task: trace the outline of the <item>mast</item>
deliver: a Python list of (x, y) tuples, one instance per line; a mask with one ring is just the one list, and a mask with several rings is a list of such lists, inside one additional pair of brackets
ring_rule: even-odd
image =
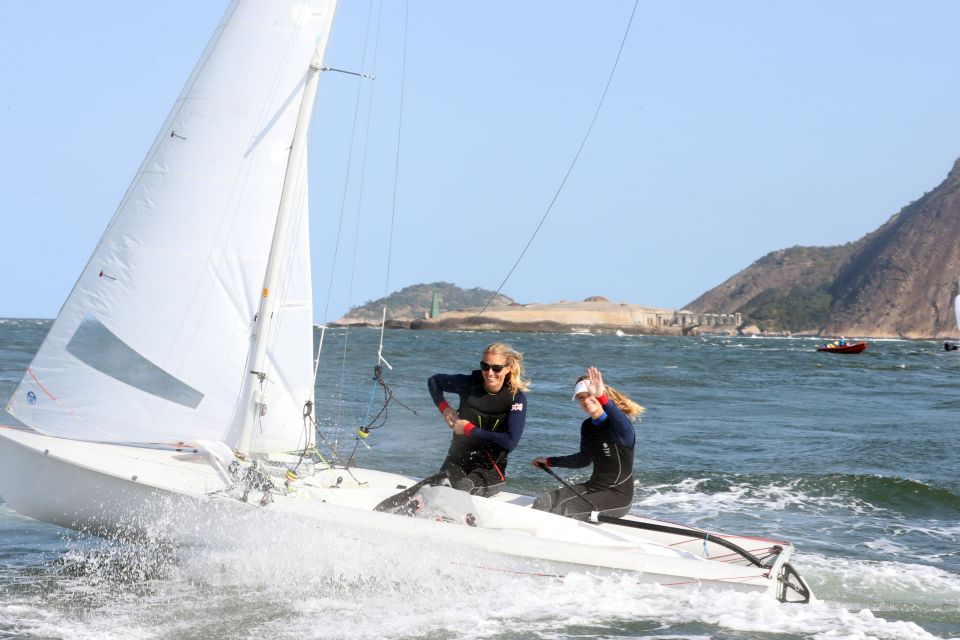
[(277, 292), (281, 263), (286, 249), (286, 239), (296, 193), (296, 184), (306, 157), (306, 140), (314, 106), (319, 75), (322, 69), (323, 49), (318, 47), (307, 71), (302, 99), (290, 149), (281, 195), (258, 311), (255, 317), (247, 378), (240, 400), (242, 422), (235, 449), (237, 453), (245, 456), (249, 455), (252, 432), (255, 420), (265, 410), (264, 394), (266, 350), (270, 327), (278, 305)]

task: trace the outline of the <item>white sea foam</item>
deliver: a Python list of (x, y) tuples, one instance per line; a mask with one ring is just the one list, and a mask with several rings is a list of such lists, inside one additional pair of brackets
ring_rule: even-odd
[(150, 559), (124, 548), (80, 550), (67, 554), (67, 564), (75, 563), (83, 569), (60, 576), (45, 588), (5, 598), (0, 617), (15, 626), (0, 627), (21, 635), (60, 638), (256, 637), (286, 638), (519, 637), (567, 637), (579, 635), (649, 638), (698, 638), (685, 632), (695, 627), (707, 636), (766, 633), (816, 639), (873, 638), (880, 640), (933, 640), (935, 636), (914, 623), (878, 617), (867, 606), (888, 610), (907, 609), (908, 605), (943, 606), (960, 598), (960, 578), (948, 572), (914, 565), (833, 560), (805, 554), (796, 560), (825, 601), (807, 605), (782, 605), (765, 595), (706, 589), (673, 589), (639, 582), (630, 576), (607, 577), (573, 574), (561, 579), (484, 569), (487, 558), (456, 549), (431, 546), (383, 534), (358, 538), (335, 528), (278, 528), (266, 518), (249, 522), (237, 534), (236, 547), (183, 550), (153, 566)]
[(897, 560), (885, 561), (875, 561), (837, 557), (826, 557), (809, 554), (798, 554), (792, 562), (804, 569), (804, 577), (815, 584), (814, 590), (821, 598), (849, 603), (853, 606), (864, 607), (882, 605), (887, 608), (905, 609), (917, 605), (932, 608), (947, 607), (956, 610), (960, 597), (960, 575), (931, 565), (910, 563)]
[[(763, 596), (728, 592), (702, 591), (674, 591), (651, 585), (638, 585), (627, 579), (600, 579), (583, 576), (572, 576), (561, 582), (538, 586), (530, 584), (510, 584), (516, 599), (504, 608), (497, 597), (481, 599), (474, 614), (477, 621), (486, 620), (486, 624), (475, 626), (467, 624), (460, 628), (471, 629), (463, 637), (482, 637), (510, 631), (547, 636), (563, 633), (570, 628), (618, 629), (640, 620), (655, 621), (666, 631), (674, 626), (699, 624), (727, 631), (794, 634), (805, 637), (933, 638), (930, 634), (912, 623), (883, 620), (866, 611), (853, 612), (845, 608), (821, 603), (802, 608), (781, 605)], [(466, 620), (448, 620), (448, 629), (452, 630)]]
[(887, 538), (880, 538), (878, 539), (869, 541), (863, 544), (869, 549), (887, 554), (893, 557), (911, 553), (910, 547), (899, 543)]
[(702, 488), (712, 481), (708, 478), (689, 478), (677, 483), (638, 487), (639, 493), (635, 499), (635, 505), (642, 510), (668, 510), (672, 512), (714, 515), (721, 513), (755, 513), (759, 507), (761, 512), (781, 511), (790, 508), (808, 511), (842, 510), (856, 514), (881, 510), (862, 501), (838, 494), (812, 495), (797, 489), (798, 481), (793, 480), (780, 484), (773, 482), (758, 486), (745, 481), (730, 484), (724, 492), (707, 493)]
[[(672, 627), (697, 624), (723, 631), (786, 634), (812, 638), (867, 638), (907, 640), (927, 640), (935, 637), (914, 623), (880, 618), (867, 609), (856, 611), (830, 603), (816, 603), (808, 606), (782, 605), (762, 595), (706, 590), (675, 591), (654, 585), (638, 584), (630, 578), (599, 578), (574, 574), (565, 579), (545, 582), (527, 578), (498, 580), (494, 589), (477, 592), (452, 583), (449, 597), (437, 599), (435, 594), (399, 594), (400, 598), (359, 599), (332, 603), (327, 599), (314, 597), (297, 600), (297, 609), (304, 613), (286, 625), (291, 636), (315, 637), (325, 634), (343, 638), (431, 636), (453, 636), (465, 638), (487, 638), (502, 635), (533, 637), (566, 637), (570, 629), (591, 629), (594, 635), (630, 629), (631, 624), (655, 622), (663, 632), (652, 637), (677, 637), (668, 633)], [(324, 619), (322, 632), (315, 627), (318, 616)], [(367, 606), (375, 607), (377, 613), (372, 615)]]

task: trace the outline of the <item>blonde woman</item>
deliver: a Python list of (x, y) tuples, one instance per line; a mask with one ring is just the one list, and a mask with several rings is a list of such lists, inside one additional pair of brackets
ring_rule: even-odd
[[(522, 435), (526, 418), (528, 381), (523, 379), (523, 355), (507, 344), (496, 342), (487, 346), (482, 355), (479, 369), (469, 374), (437, 374), (428, 379), (428, 389), (433, 400), (453, 434), (448, 453), (441, 468), (454, 487), (478, 495), (489, 496), (498, 492), (504, 484), (508, 455), (517, 445)], [(444, 393), (452, 393), (459, 396), (459, 407), (455, 411), (445, 398)]]
[(575, 468), (593, 465), (592, 475), (586, 483), (562, 488), (536, 498), (533, 508), (585, 520), (595, 508), (602, 516), (621, 517), (629, 512), (633, 498), (634, 483), (633, 468), (636, 433), (631, 420), (643, 412), (644, 408), (625, 395), (604, 384), (601, 373), (596, 367), (590, 367), (586, 375), (579, 378), (575, 385), (573, 397), (588, 416), (581, 425), (580, 451), (573, 454), (555, 457), (537, 457), (532, 462), (533, 466)]

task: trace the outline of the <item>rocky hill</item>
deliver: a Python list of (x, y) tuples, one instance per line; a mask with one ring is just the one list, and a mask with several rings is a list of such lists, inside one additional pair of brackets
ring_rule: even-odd
[(511, 305), (515, 302), (509, 297), (481, 288), (463, 289), (447, 282), (437, 282), (426, 284), (419, 284), (406, 287), (387, 296), (353, 308), (344, 316), (332, 324), (339, 325), (380, 325), (384, 304), (387, 306), (387, 324), (404, 326), (415, 320), (421, 320), (428, 316), (430, 311), (434, 292), (439, 295), (441, 311), (452, 311), (485, 306), (489, 301), (491, 307)]
[(721, 309), (740, 312), (748, 322), (756, 324), (765, 331), (787, 331), (805, 333), (816, 333), (829, 314), (832, 298), (829, 289), (843, 265), (856, 249), (858, 242), (835, 247), (797, 247), (771, 252), (721, 284), (684, 307), (698, 313)]
[(877, 230), (852, 243), (836, 247), (799, 247), (773, 252), (685, 306), (694, 312), (736, 311), (765, 330), (880, 337), (931, 338), (955, 337), (958, 330), (951, 303), (957, 294), (960, 275), (960, 159), (940, 185), (900, 211)]

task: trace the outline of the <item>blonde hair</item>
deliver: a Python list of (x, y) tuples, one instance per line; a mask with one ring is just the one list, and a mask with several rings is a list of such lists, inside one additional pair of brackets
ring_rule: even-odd
[[(604, 383), (605, 393), (614, 404), (631, 420), (636, 418), (645, 412), (645, 408), (634, 401), (628, 396), (608, 384)], [(589, 380), (589, 376), (584, 375), (578, 378), (577, 382), (585, 380)]]
[(485, 355), (489, 353), (502, 356), (506, 359), (506, 363), (511, 369), (506, 381), (513, 393), (525, 392), (529, 390), (530, 381), (523, 379), (524, 368), (523, 365), (523, 354), (508, 344), (499, 342), (495, 342), (490, 344), (484, 349), (483, 354)]

